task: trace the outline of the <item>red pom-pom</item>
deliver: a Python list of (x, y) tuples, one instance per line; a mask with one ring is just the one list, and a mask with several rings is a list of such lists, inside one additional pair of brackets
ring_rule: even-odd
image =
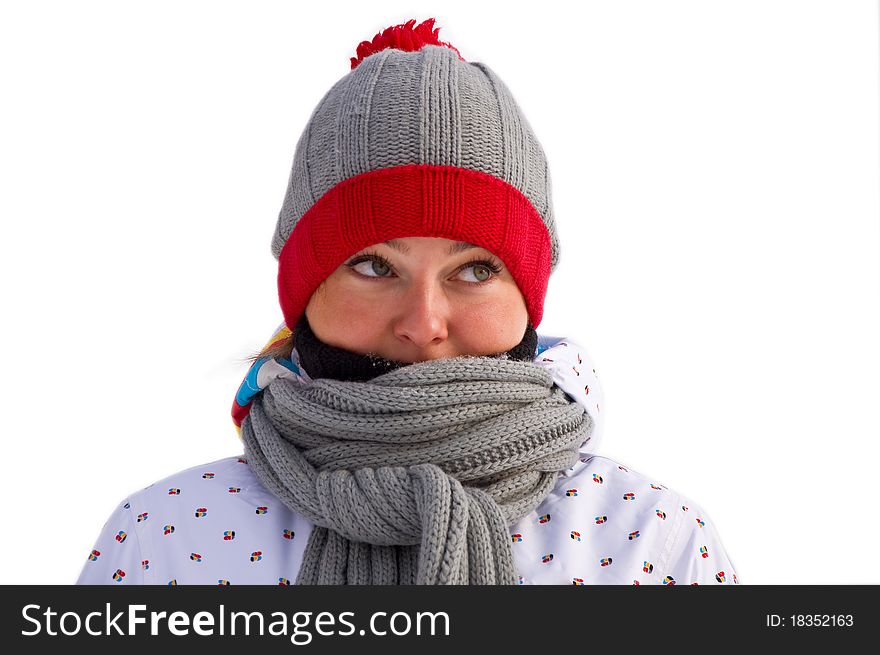
[(459, 52), (451, 43), (441, 42), (438, 38), (439, 28), (433, 28), (435, 18), (428, 18), (416, 27), (414, 18), (405, 23), (389, 27), (376, 34), (371, 41), (362, 41), (357, 47), (356, 51), (357, 57), (351, 57), (351, 70), (355, 69), (365, 58), (375, 53), (388, 48), (392, 48), (404, 51), (416, 51), (427, 45), (436, 45), (448, 47), (456, 52), (461, 60), (465, 61)]

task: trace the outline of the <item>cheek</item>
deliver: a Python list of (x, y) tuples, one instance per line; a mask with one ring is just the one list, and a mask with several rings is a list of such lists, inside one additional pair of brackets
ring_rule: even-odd
[(319, 338), (327, 343), (352, 350), (369, 350), (374, 340), (373, 336), (381, 331), (381, 327), (387, 322), (382, 312), (378, 311), (375, 300), (355, 289), (348, 289), (344, 281), (330, 276), (326, 281), (322, 290), (313, 294), (307, 306), (307, 312), (312, 329)]
[(326, 278), (319, 292), (313, 294), (311, 301), (324, 315), (343, 322), (352, 316), (360, 318), (365, 316), (364, 308), (369, 307), (371, 303), (371, 295), (365, 292), (364, 286), (359, 287), (350, 277), (350, 273), (341, 267), (330, 276)]
[(528, 314), (521, 296), (518, 292), (483, 303), (472, 305), (465, 309), (454, 319), (457, 325), (459, 334), (466, 340), (469, 350), (491, 352), (512, 348), (522, 340), (528, 320)]

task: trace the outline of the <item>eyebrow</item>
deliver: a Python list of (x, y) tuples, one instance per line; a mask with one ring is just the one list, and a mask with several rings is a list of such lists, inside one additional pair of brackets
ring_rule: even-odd
[[(453, 255), (469, 249), (480, 247), (477, 245), (462, 241), (457, 241), (448, 248), (447, 255)], [(409, 248), (403, 244), (393, 239), (392, 240), (384, 241), (383, 243), (395, 249), (404, 254), (408, 254)]]

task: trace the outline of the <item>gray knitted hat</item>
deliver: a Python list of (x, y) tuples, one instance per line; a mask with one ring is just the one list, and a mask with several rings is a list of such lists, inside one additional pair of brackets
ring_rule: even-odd
[(409, 236), (427, 236), (461, 240), (487, 249), (500, 258), (513, 275), (525, 299), (532, 326), (540, 324), (549, 276), (558, 264), (559, 247), (551, 203), (551, 182), (545, 153), (507, 86), (485, 63), (465, 61), (454, 47), (438, 40), (433, 17), (414, 27), (415, 20), (388, 28), (359, 45), (349, 73), (337, 81), (317, 104), (297, 144), (285, 197), (272, 242), (272, 254), (279, 261), (278, 292), (287, 327), (293, 329), (318, 285), (353, 253), (382, 241)]

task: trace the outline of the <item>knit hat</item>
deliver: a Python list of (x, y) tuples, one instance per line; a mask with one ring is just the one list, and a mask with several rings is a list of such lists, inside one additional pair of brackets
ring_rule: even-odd
[(439, 41), (432, 17), (415, 26), (415, 19), (388, 28), (358, 46), (350, 71), (333, 85), (316, 106), (296, 146), (291, 173), (270, 249), (279, 263), (278, 292), (285, 323), (291, 330), (296, 326), (316, 288), (350, 256), (364, 248), (391, 239), (413, 236), (437, 237), (465, 241), (488, 250), (505, 262), (524, 297), (531, 326), (539, 327), (549, 277), (558, 264), (559, 247), (551, 203), (551, 183), (545, 153), (505, 83), (484, 63), (466, 61), (452, 44)]

